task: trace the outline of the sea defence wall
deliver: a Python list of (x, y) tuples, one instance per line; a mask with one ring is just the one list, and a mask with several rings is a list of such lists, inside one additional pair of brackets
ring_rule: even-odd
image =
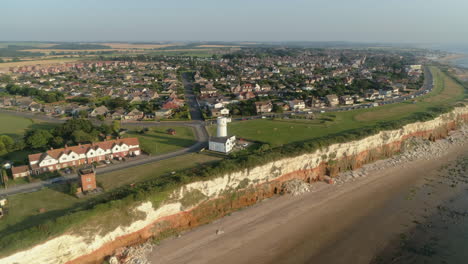
[(455, 129), (463, 122), (468, 122), (468, 106), (456, 108), (451, 112), (429, 121), (409, 124), (399, 129), (381, 132), (363, 139), (345, 143), (334, 144), (311, 153), (274, 161), (257, 167), (223, 175), (210, 180), (190, 183), (175, 190), (167, 200), (154, 207), (152, 201), (142, 201), (131, 213), (139, 215), (138, 219), (109, 231), (94, 233), (84, 232), (80, 234), (62, 234), (43, 243), (1, 259), (0, 263), (101, 263), (105, 257), (112, 254), (119, 248), (140, 243), (155, 237), (160, 238), (210, 222), (231, 212), (258, 202), (281, 192), (283, 182), (293, 179), (299, 179), (309, 182), (317, 181), (326, 175), (334, 176), (341, 171), (358, 168), (367, 163), (393, 155), (401, 150), (404, 141), (412, 136), (435, 140), (446, 137), (450, 131)]

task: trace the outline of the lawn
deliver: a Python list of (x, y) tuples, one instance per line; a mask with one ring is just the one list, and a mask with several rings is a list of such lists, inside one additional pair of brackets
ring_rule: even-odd
[(2, 124), (0, 127), (0, 134), (5, 134), (15, 138), (22, 137), (25, 131), (29, 128), (33, 128), (50, 129), (57, 125), (55, 124), (46, 122), (41, 120), (11, 115), (4, 113), (0, 113), (0, 123)]
[[(196, 143), (193, 129), (189, 127), (177, 126), (163, 126), (159, 127), (150, 127), (148, 131), (142, 134), (137, 131), (140, 129), (132, 128), (124, 137), (139, 137), (140, 145), (143, 151), (152, 155), (156, 155), (171, 152), (176, 151), (183, 148), (188, 147)], [(170, 128), (176, 130), (176, 135), (169, 135), (166, 130)]]
[[(382, 106), (375, 108), (362, 109), (344, 112), (328, 113), (318, 116), (316, 120), (309, 121), (305, 120), (254, 120), (235, 122), (228, 125), (229, 134), (235, 135), (240, 138), (268, 143), (274, 146), (278, 146), (293, 142), (298, 142), (328, 135), (373, 124), (380, 121), (385, 121), (396, 120), (410, 115), (415, 112), (425, 112), (429, 107), (451, 105), (465, 98), (464, 88), (436, 67), (431, 67), (435, 82), (435, 86), (432, 92), (422, 97), (416, 98), (416, 103), (406, 102)], [(211, 134), (215, 134), (216, 126), (211, 126), (209, 130)], [(324, 120), (329, 117), (329, 121)]]
[[(7, 214), (0, 222), (0, 236), (32, 226), (36, 225), (41, 221), (63, 215), (72, 210), (86, 204), (87, 200), (92, 197), (78, 199), (68, 193), (66, 185), (57, 185), (52, 188), (46, 188), (37, 192), (15, 195), (8, 197), (8, 206), (9, 210)], [(97, 175), (97, 180), (107, 191), (117, 187), (157, 177), (164, 174), (183, 169), (218, 160), (219, 158), (203, 154), (187, 154), (182, 156), (109, 173)]]
[(0, 123), (2, 124), (0, 127), (0, 134), (5, 134), (13, 137), (17, 137), (23, 134), (26, 129), (34, 123), (33, 120), (27, 118), (21, 117), (5, 114), (1, 113), (3, 114), (0, 114)]
[(85, 202), (87, 199), (78, 199), (66, 193), (66, 185), (59, 185), (52, 188), (46, 188), (40, 191), (24, 194), (17, 194), (8, 198), (8, 211), (5, 217), (2, 218), (0, 222), (0, 236), (33, 226), (40, 221), (62, 215), (79, 205), (79, 203)]
[[(53, 128), (56, 124), (49, 123), (39, 120), (33, 119), (1, 113), (0, 114), (0, 123), (3, 124), (0, 128), (0, 135), (7, 135), (15, 139), (22, 138), (25, 131), (29, 128), (34, 128), (49, 129)], [(15, 164), (25, 164), (26, 160), (28, 154), (30, 154), (35, 151), (27, 150), (22, 150), (6, 154), (5, 156), (0, 156), (0, 160), (9, 160), (15, 162)]]
[(107, 190), (109, 190), (120, 186), (150, 179), (174, 171), (181, 170), (199, 165), (205, 163), (218, 160), (220, 158), (203, 154), (194, 154), (192, 153), (161, 161), (147, 164), (128, 169), (113, 172), (100, 175), (97, 176), (97, 181)]

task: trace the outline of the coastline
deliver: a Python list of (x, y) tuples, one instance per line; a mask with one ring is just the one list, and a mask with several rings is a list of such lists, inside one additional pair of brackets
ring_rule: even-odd
[[(303, 263), (308, 262), (325, 263), (348, 263), (352, 259), (354, 263), (368, 263), (397, 236), (413, 227), (411, 214), (406, 212), (414, 206), (406, 202), (407, 194), (416, 186), (424, 184), (427, 177), (437, 177), (438, 169), (445, 164), (455, 161), (459, 156), (468, 154), (465, 144), (451, 147), (447, 153), (430, 159), (422, 159), (380, 170), (378, 165), (389, 161), (380, 161), (371, 165), (376, 169), (368, 171), (369, 177), (355, 179), (342, 185), (312, 184), (313, 192), (296, 197), (286, 196), (276, 197), (237, 212), (229, 216), (187, 232), (180, 237), (165, 240), (149, 255), (152, 263), (264, 263)], [(224, 234), (216, 235), (216, 230), (222, 230)]]

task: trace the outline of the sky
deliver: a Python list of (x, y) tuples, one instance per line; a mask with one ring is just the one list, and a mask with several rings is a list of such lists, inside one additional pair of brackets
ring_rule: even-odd
[(1, 0), (0, 5), (0, 41), (201, 41), (332, 41), (418, 43), (441, 43), (468, 44), (468, 0), (462, 0), (163, 0), (5, 0)]

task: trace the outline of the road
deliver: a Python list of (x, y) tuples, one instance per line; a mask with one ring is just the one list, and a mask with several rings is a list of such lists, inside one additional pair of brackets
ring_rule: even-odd
[(194, 93), (193, 89), (193, 85), (191, 81), (191, 76), (187, 73), (183, 73), (182, 76), (182, 80), (184, 87), (185, 94), (185, 99), (189, 107), (190, 111), (191, 119), (194, 121), (204, 121), (203, 116), (201, 111), (199, 105), (198, 101)]
[[(300, 111), (284, 113), (266, 113), (261, 115), (240, 117), (230, 119), (233, 121), (238, 121), (258, 119), (267, 118), (277, 118), (290, 117), (296, 115), (307, 115), (311, 113), (339, 112), (367, 108), (376, 107), (371, 103), (366, 103), (352, 106), (348, 106), (329, 108), (318, 108), (312, 109), (308, 111)], [(423, 86), (415, 92), (404, 96), (400, 96), (397, 98), (389, 99), (379, 102), (379, 106), (384, 105), (404, 102), (405, 101), (415, 99), (428, 93), (433, 89), (433, 77), (431, 72), (428, 67), (424, 68), (425, 73), (425, 77)], [(214, 120), (208, 120), (206, 124), (213, 124), (217, 122)]]
[[(132, 160), (118, 164), (96, 169), (96, 172), (102, 174), (129, 168), (136, 166), (173, 158), (178, 156), (199, 151), (207, 146), (209, 136), (204, 124), (203, 117), (196, 98), (193, 92), (193, 87), (189, 80), (189, 76), (184, 73), (183, 82), (185, 90), (185, 97), (189, 107), (192, 121), (175, 121), (157, 122), (139, 121), (123, 122), (122, 124), (126, 126), (135, 126), (142, 127), (163, 126), (174, 125), (191, 127), (195, 133), (196, 143), (190, 147), (168, 153), (155, 156), (149, 156), (145, 158)], [(7, 189), (0, 189), (0, 196), (6, 196), (37, 191), (45, 187), (77, 178), (76, 173), (43, 181), (13, 186)], [(5, 110), (0, 110), (0, 113), (6, 113), (12, 115), (36, 119), (47, 122), (62, 123), (66, 121), (47, 116), (24, 112), (20, 112)]]
[[(97, 173), (106, 173), (154, 162), (172, 158), (189, 153), (197, 152), (207, 147), (209, 136), (205, 126), (205, 122), (196, 97), (193, 91), (193, 86), (190, 80), (191, 76), (184, 72), (182, 79), (185, 91), (185, 97), (189, 108), (192, 121), (169, 121), (161, 122), (139, 121), (132, 121), (122, 122), (123, 125), (128, 126), (148, 127), (157, 126), (166, 126), (170, 124), (180, 126), (187, 126), (193, 128), (197, 142), (192, 146), (170, 153), (139, 159), (129, 161), (115, 165), (97, 169)], [(53, 184), (77, 178), (76, 174), (65, 176), (44, 181), (20, 185), (0, 190), (0, 196), (5, 196), (36, 191)], [(6, 113), (12, 115), (36, 119), (47, 122), (58, 123), (63, 123), (65, 120), (42, 115), (25, 112), (20, 112), (0, 109), (0, 113)], [(423, 87), (413, 94), (414, 98), (424, 95), (433, 89), (433, 80), (432, 75), (428, 67), (425, 67), (425, 79)], [(363, 105), (337, 108), (322, 110), (314, 110), (314, 112), (324, 111), (328, 112), (345, 111), (362, 108), (366, 108), (370, 107), (368, 104)], [(402, 102), (406, 100), (412, 99), (410, 95), (382, 102), (380, 104), (386, 104)], [(260, 115), (255, 116), (233, 119), (233, 121), (238, 121), (248, 119), (259, 119), (264, 117)], [(308, 114), (305, 112), (300, 112), (294, 114)], [(209, 123), (215, 121), (206, 121)], [(290, 113), (282, 116), (290, 115)]]

